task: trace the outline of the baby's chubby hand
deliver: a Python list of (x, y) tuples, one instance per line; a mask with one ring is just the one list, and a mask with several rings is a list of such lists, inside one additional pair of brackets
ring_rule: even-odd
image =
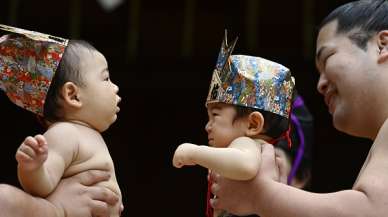
[(46, 140), (43, 136), (39, 134), (34, 137), (28, 136), (20, 146), (17, 151), (15, 157), (19, 165), (19, 167), (21, 167), (25, 170), (33, 170), (37, 169), (47, 160), (48, 154), (48, 145)]
[(174, 167), (179, 168), (180, 168), (186, 165), (196, 165), (196, 164), (193, 160), (193, 156), (197, 147), (198, 146), (190, 143), (184, 143), (180, 145), (179, 145), (174, 154), (173, 159), (173, 163)]

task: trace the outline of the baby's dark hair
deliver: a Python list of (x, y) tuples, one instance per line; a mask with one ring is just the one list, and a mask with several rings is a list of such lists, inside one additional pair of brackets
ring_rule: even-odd
[(263, 115), (264, 119), (263, 133), (266, 135), (271, 137), (275, 139), (281, 136), (289, 127), (289, 122), (288, 118), (266, 111), (260, 109), (256, 109), (242, 106), (235, 105), (236, 115), (234, 119), (234, 121), (248, 116), (253, 112), (257, 111), (261, 113)]
[(85, 41), (81, 40), (70, 40), (61, 60), (54, 76), (45, 100), (44, 111), (43, 115), (44, 120), (53, 123), (53, 122), (62, 121), (64, 118), (62, 107), (62, 103), (63, 97), (61, 91), (63, 85), (67, 82), (72, 82), (79, 86), (84, 86), (83, 77), (80, 71), (81, 61), (80, 50), (84, 49), (91, 52), (97, 50), (91, 44)]

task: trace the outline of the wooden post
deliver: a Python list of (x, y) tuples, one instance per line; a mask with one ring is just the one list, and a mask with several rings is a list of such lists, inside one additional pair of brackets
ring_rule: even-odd
[(190, 58), (193, 54), (193, 46), (194, 42), (193, 41), (193, 37), (195, 26), (195, 18), (196, 4), (196, 0), (186, 0), (185, 3), (184, 15), (184, 19), (182, 31), (181, 52), (181, 56), (185, 58)]
[(258, 46), (259, 36), (258, 32), (259, 26), (259, 5), (260, 1), (258, 0), (247, 0), (246, 7), (246, 11), (245, 22), (246, 26), (245, 27), (246, 47), (248, 51), (253, 52), (257, 52)]
[(313, 8), (314, 10), (314, 1), (308, 0), (303, 0), (303, 31), (302, 35), (303, 43), (303, 56), (305, 60), (313, 59), (315, 58), (314, 43), (315, 40), (314, 35), (314, 23), (315, 18)]
[(127, 54), (127, 58), (128, 62), (132, 63), (135, 62), (138, 54), (138, 44), (140, 24), (140, 0), (130, 0), (129, 3), (129, 15), (128, 20), (129, 18), (128, 35)]
[(81, 17), (81, 0), (71, 0), (70, 4), (69, 13), (69, 38), (76, 39), (80, 37), (81, 35), (80, 29)]
[(17, 26), (18, 10), (20, 3), (20, 1), (18, 0), (9, 0), (9, 11), (8, 24), (12, 26)]

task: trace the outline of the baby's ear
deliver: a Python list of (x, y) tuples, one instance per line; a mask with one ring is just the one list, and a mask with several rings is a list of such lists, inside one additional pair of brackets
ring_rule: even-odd
[(382, 30), (384, 31), (380, 31), (377, 35), (377, 41), (379, 50), (378, 63), (383, 63), (387, 61), (388, 59), (388, 30)]
[(256, 111), (251, 113), (250, 113), (248, 117), (248, 123), (249, 125), (246, 132), (247, 136), (254, 136), (258, 135), (262, 132), (264, 125), (264, 118), (262, 114), (260, 112)]
[(62, 96), (64, 100), (65, 104), (69, 105), (67, 106), (78, 108), (82, 106), (82, 103), (79, 99), (79, 88), (77, 85), (72, 82), (67, 82), (63, 85), (62, 90)]

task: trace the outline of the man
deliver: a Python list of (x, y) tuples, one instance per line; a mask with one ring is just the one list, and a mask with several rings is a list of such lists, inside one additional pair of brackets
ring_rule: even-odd
[(88, 171), (63, 180), (52, 194), (48, 196), (47, 200), (42, 198), (34, 197), (17, 188), (4, 184), (0, 185), (0, 210), (1, 216), (12, 217), (24, 217), (28, 216), (33, 217), (108, 217), (109, 213), (108, 204), (112, 205), (118, 202), (119, 198), (114, 193), (103, 187), (93, 186), (95, 184), (102, 181), (107, 181), (110, 177), (109, 173), (95, 170), (97, 171)]
[(266, 217), (301, 217), (308, 216), (321, 217), (370, 216), (377, 217), (386, 216), (388, 212), (388, 123), (388, 65), (388, 1), (380, 0), (362, 0), (346, 4), (338, 8), (326, 17), (322, 23), (317, 40), (316, 63), (320, 76), (317, 89), (323, 96), (333, 119), (334, 126), (339, 130), (355, 136), (369, 138), (374, 141), (367, 158), (352, 189), (326, 194), (312, 193), (291, 187), (277, 181), (279, 177), (276, 165), (273, 147), (269, 145), (263, 145), (262, 162), (260, 172), (253, 180), (242, 182), (231, 181), (213, 174), (214, 182), (211, 190), (217, 197), (212, 200), (212, 205), (218, 209), (224, 209), (236, 214), (241, 215), (254, 213)]

